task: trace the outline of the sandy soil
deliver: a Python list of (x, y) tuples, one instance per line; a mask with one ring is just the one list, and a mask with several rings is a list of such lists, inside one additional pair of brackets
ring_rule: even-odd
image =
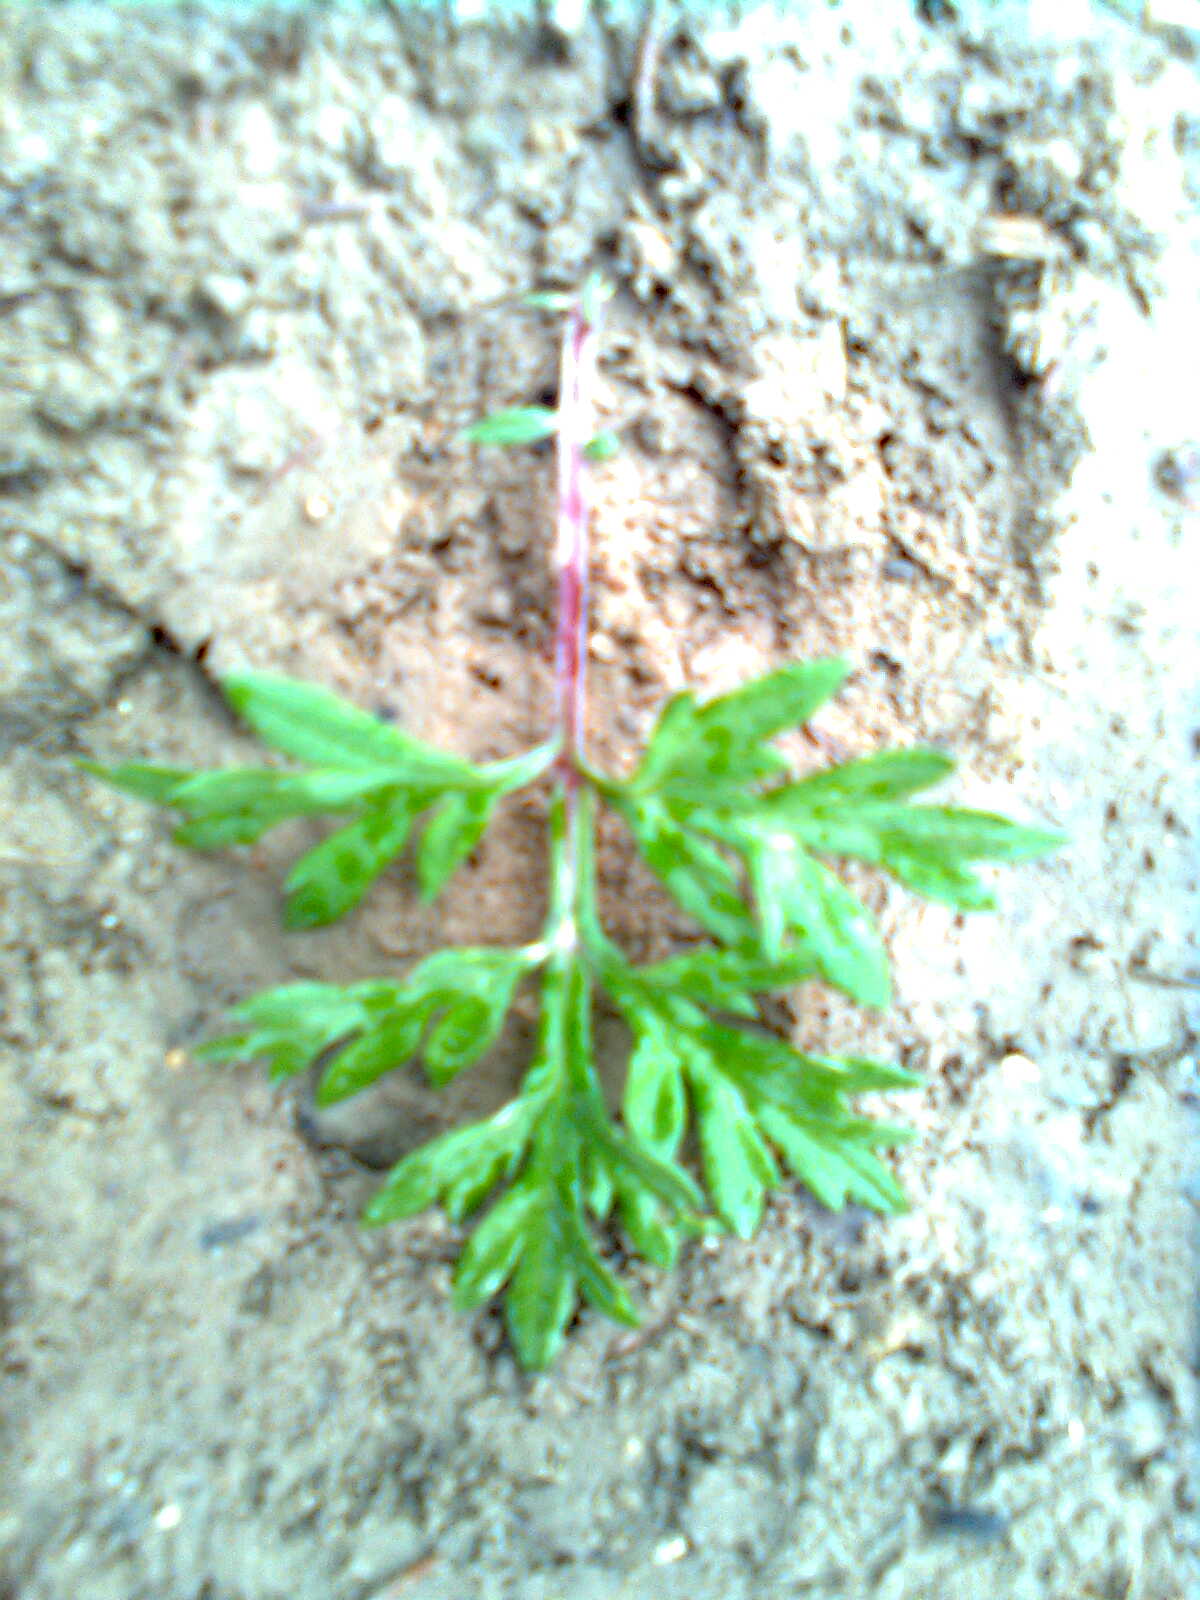
[[(633, 7), (423, 11), (70, 5), (0, 8), (0, 1342), (0, 1593), (8, 1600), (771, 1600), (1182, 1599), (1196, 1580), (1194, 1272), (1197, 984), (1195, 544), (1200, 503), (1197, 397), (1200, 133), (1194, 36), (1078, 5), (1025, 7), (813, 3), (782, 9)], [(303, 828), (242, 857), (178, 852), (163, 818), (86, 780), (77, 756), (206, 764), (252, 755), (214, 688), (233, 665), (289, 669), (477, 758), (512, 753), (545, 729), (552, 616), (547, 456), (480, 458), (457, 435), (479, 413), (553, 391), (555, 329), (500, 303), (530, 286), (568, 285), (597, 265), (619, 285), (602, 371), (603, 407), (625, 448), (601, 476), (595, 527), (594, 751), (621, 765), (672, 687), (723, 688), (784, 657), (845, 651), (857, 670), (821, 729), (848, 750), (931, 739), (961, 754), (960, 797), (1071, 832), (1060, 858), (1006, 875), (1000, 914), (965, 921), (893, 893), (879, 901), (896, 959), (897, 1007), (880, 1021), (801, 992), (792, 1019), (808, 1041), (889, 1051), (930, 1075), (900, 1172), (915, 1201), (907, 1218), (828, 1217), (794, 1191), (778, 1197), (757, 1240), (695, 1249), (671, 1279), (635, 1274), (648, 1319), (636, 1337), (586, 1315), (556, 1372), (532, 1381), (516, 1371), (494, 1312), (464, 1319), (447, 1305), (454, 1232), (436, 1215), (367, 1236), (354, 1221), (384, 1162), (505, 1090), (520, 1039), (444, 1100), (407, 1081), (340, 1118), (315, 1118), (301, 1085), (269, 1086), (258, 1069), (201, 1069), (188, 1056), (234, 998), (290, 976), (350, 977), (397, 969), (439, 942), (527, 937), (538, 925), (539, 817), (516, 807), (432, 912), (399, 872), (343, 928), (282, 935), (277, 886)], [(603, 850), (609, 917), (635, 946), (671, 934), (615, 833)]]

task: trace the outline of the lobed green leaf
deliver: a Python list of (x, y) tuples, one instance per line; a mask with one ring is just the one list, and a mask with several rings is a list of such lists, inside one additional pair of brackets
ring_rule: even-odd
[(870, 1151), (845, 1141), (836, 1128), (824, 1128), (816, 1121), (806, 1121), (769, 1105), (760, 1111), (760, 1120), (765, 1132), (783, 1155), (793, 1173), (809, 1188), (816, 1198), (831, 1210), (839, 1210), (850, 1200), (884, 1213), (899, 1213), (907, 1209), (907, 1201), (896, 1179)]
[(373, 1006), (386, 1002), (394, 987), (386, 984), (367, 984), (345, 988), (332, 985), (304, 983), (287, 985), (258, 994), (233, 1009), (230, 1019), (243, 1026), (198, 1048), (197, 1057), (217, 1061), (266, 1059), (275, 1079), (306, 1070), (317, 1057), (339, 1041), (353, 1035), (368, 1023)]
[(508, 949), (470, 948), (440, 951), (424, 959), (394, 991), (386, 1009), (379, 1007), (358, 1038), (339, 1052), (326, 1069), (317, 1092), (318, 1103), (326, 1106), (351, 1096), (421, 1053), (431, 1080), (440, 1086), (487, 1051), (499, 1036), (517, 984), (535, 960), (528, 948)]
[(700, 803), (740, 797), (755, 785), (788, 770), (784, 759), (767, 741), (790, 728), (802, 725), (842, 684), (850, 668), (843, 660), (832, 659), (790, 664), (728, 694), (698, 705), (689, 691), (676, 696), (664, 708), (630, 787), (639, 792), (671, 793)]
[(415, 1214), (441, 1201), (454, 1221), (471, 1213), (493, 1187), (512, 1172), (524, 1153), (538, 1107), (520, 1098), (484, 1122), (448, 1132), (411, 1152), (394, 1167), (366, 1208), (362, 1220), (372, 1227)]
[(952, 758), (933, 748), (915, 748), (879, 752), (860, 759), (834, 766), (790, 785), (773, 796), (772, 805), (781, 810), (833, 810), (866, 802), (902, 799), (942, 781), (953, 772), (955, 764)]
[(499, 797), (496, 792), (457, 792), (448, 795), (434, 813), (421, 835), (417, 858), (418, 878), (423, 899), (429, 902), (436, 898), (457, 869), (477, 846), (486, 831)]
[[(991, 907), (994, 898), (966, 864), (974, 860), (1015, 861), (1042, 856), (1063, 843), (1060, 835), (1019, 825), (991, 813), (956, 808), (907, 805), (869, 799), (856, 802), (854, 795), (809, 788), (817, 779), (780, 789), (763, 801), (761, 813), (799, 843), (826, 854), (849, 856), (881, 865), (900, 881), (926, 897), (966, 910)], [(828, 778), (848, 769), (833, 769)]]
[(707, 1186), (721, 1218), (739, 1237), (750, 1238), (760, 1223), (765, 1191), (779, 1183), (780, 1173), (757, 1128), (752, 1113), (737, 1087), (719, 1071), (711, 1070), (700, 1054), (688, 1053), (688, 1074), (697, 1120)]

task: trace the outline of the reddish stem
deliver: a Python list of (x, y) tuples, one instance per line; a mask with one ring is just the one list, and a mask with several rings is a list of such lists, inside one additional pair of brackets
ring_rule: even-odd
[(583, 750), (587, 645), (587, 543), (588, 505), (585, 449), (592, 436), (592, 390), (596, 365), (597, 328), (594, 308), (600, 304), (601, 294), (585, 289), (568, 316), (562, 349), (557, 424), (558, 501), (555, 559), (559, 576), (556, 652), (556, 723), (562, 741), (557, 768), (564, 805), (564, 877), (559, 887), (563, 916), (559, 934), (564, 949), (575, 949), (578, 939), (580, 785)]
[(569, 802), (579, 781), (578, 765), (582, 758), (587, 646), (587, 533), (588, 513), (585, 448), (592, 436), (592, 389), (595, 371), (597, 325), (588, 319), (584, 300), (579, 300), (569, 314), (562, 348), (557, 436), (558, 485), (556, 559), (559, 580), (556, 655), (556, 715), (563, 746), (558, 764)]

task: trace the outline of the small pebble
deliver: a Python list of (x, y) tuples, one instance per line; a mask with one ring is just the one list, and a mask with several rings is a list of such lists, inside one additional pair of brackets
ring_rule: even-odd
[(677, 1536), (660, 1544), (653, 1552), (653, 1563), (657, 1566), (665, 1566), (673, 1564), (683, 1559), (689, 1553), (689, 1543), (683, 1536)]
[(1160, 489), (1191, 506), (1200, 506), (1200, 443), (1188, 441), (1166, 451), (1160, 456), (1155, 466), (1155, 478)]
[(978, 1543), (991, 1543), (1003, 1537), (1011, 1525), (1011, 1520), (1007, 1515), (979, 1506), (952, 1504), (948, 1502), (937, 1502), (927, 1510), (929, 1524), (934, 1534), (963, 1538)]
[(895, 558), (884, 561), (882, 569), (884, 577), (893, 581), (906, 582), (914, 582), (920, 577), (920, 571), (916, 564), (903, 558)]
[(261, 1225), (262, 1219), (254, 1214), (240, 1218), (228, 1219), (211, 1224), (204, 1228), (199, 1235), (199, 1242), (202, 1249), (209, 1250), (218, 1249), (230, 1244), (235, 1243), (257, 1230)]

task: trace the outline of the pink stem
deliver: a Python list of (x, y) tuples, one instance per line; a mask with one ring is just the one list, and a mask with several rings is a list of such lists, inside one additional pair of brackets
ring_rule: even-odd
[(592, 436), (592, 391), (596, 362), (597, 326), (587, 320), (584, 301), (579, 300), (569, 314), (562, 348), (557, 437), (558, 489), (556, 555), (559, 600), (556, 651), (556, 721), (563, 740), (558, 766), (570, 805), (579, 780), (578, 765), (582, 758), (587, 646), (587, 533), (588, 513), (585, 448)]
[(578, 945), (580, 786), (583, 751), (587, 641), (587, 535), (588, 513), (585, 448), (592, 436), (592, 389), (596, 365), (597, 328), (589, 307), (600, 304), (600, 294), (584, 292), (573, 306), (567, 320), (562, 350), (557, 425), (558, 500), (555, 560), (558, 571), (558, 612), (556, 650), (556, 721), (562, 742), (557, 767), (564, 807), (564, 877), (559, 887), (564, 914), (559, 935), (566, 950)]

